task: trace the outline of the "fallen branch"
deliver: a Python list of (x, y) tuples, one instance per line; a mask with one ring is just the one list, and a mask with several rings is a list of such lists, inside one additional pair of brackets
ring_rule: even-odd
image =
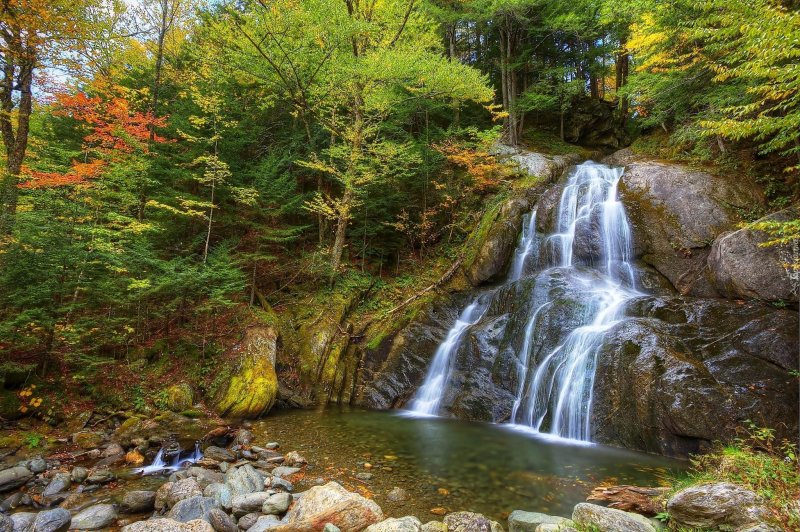
[(463, 262), (464, 258), (463, 255), (458, 257), (458, 258), (449, 269), (445, 272), (441, 278), (423, 290), (410, 297), (389, 311), (388, 314), (392, 314), (418, 299), (427, 293), (438, 288), (438, 287), (447, 282), (451, 279)]
[(663, 511), (663, 502), (658, 499), (666, 492), (668, 488), (639, 487), (635, 486), (621, 485), (623, 486), (601, 486), (593, 489), (591, 494), (587, 498), (588, 501), (597, 501), (610, 502), (609, 507), (625, 511), (629, 511), (641, 514), (647, 516), (653, 516)]

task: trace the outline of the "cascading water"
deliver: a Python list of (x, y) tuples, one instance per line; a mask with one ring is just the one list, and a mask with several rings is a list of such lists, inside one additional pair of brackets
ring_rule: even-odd
[[(597, 358), (605, 333), (622, 319), (626, 302), (637, 295), (632, 259), (631, 231), (623, 206), (617, 198), (617, 189), (623, 170), (587, 161), (571, 171), (560, 196), (551, 235), (537, 234), (537, 210), (532, 211), (524, 221), (522, 233), (510, 267), (506, 284), (498, 289), (498, 293), (522, 283), (531, 287), (526, 297), (529, 315), (524, 318), (524, 328), (516, 329), (522, 337), (516, 356), (516, 374), (509, 423), (570, 439), (589, 440), (592, 393)], [(453, 370), (454, 360), (469, 330), (479, 326), (485, 311), (480, 310), (476, 300), (463, 312), (438, 349), (421, 388), (417, 392), (411, 405), (412, 411), (419, 414), (436, 415), (440, 411)]]
[(468, 328), (479, 320), (486, 308), (479, 296), (463, 310), (445, 339), (438, 347), (423, 384), (415, 395), (411, 405), (411, 412), (416, 415), (433, 416), (438, 414), (442, 399), (446, 391), (452, 371), (452, 356), (459, 346)]
[(134, 472), (143, 475), (147, 475), (175, 471), (185, 466), (196, 463), (203, 457), (199, 442), (196, 442), (192, 451), (187, 454), (179, 450), (168, 460), (165, 459), (165, 451), (163, 447), (158, 451), (150, 465), (135, 469)]

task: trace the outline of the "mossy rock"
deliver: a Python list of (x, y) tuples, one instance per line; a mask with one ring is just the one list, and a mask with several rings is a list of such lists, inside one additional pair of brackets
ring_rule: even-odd
[(86, 431), (74, 433), (72, 437), (73, 443), (82, 449), (93, 449), (98, 447), (103, 442), (103, 437), (101, 433)]
[(276, 329), (268, 326), (250, 327), (245, 333), (244, 339), (238, 347), (240, 352), (238, 369), (234, 371), (230, 380), (218, 395), (215, 401), (215, 408), (220, 415), (237, 418), (254, 418), (266, 414), (277, 400), (278, 383), (274, 365), (279, 344)]
[(193, 392), (191, 387), (186, 383), (181, 383), (169, 387), (165, 390), (166, 396), (165, 406), (170, 410), (174, 412), (181, 412), (190, 409), (193, 404)]

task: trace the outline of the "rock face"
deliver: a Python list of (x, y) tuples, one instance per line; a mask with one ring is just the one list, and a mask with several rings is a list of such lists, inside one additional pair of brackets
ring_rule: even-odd
[(666, 277), (680, 294), (704, 297), (715, 297), (719, 295), (712, 282), (707, 262), (712, 243), (720, 234), (733, 228), (741, 221), (738, 212), (746, 212), (763, 203), (763, 199), (755, 190), (754, 185), (738, 179), (717, 177), (679, 165), (646, 160), (637, 160), (626, 165), (620, 188), (620, 195), (633, 225), (635, 246), (634, 254)]
[(604, 532), (654, 532), (657, 530), (648, 519), (638, 514), (625, 512), (620, 510), (605, 507), (587, 503), (580, 503), (573, 509), (572, 521), (593, 530), (600, 530)]
[(445, 515), (444, 523), (448, 532), (503, 532), (503, 527), (498, 523), (489, 519), (481, 514), (470, 512), (456, 512)]
[(253, 418), (264, 414), (270, 410), (276, 400), (278, 388), (277, 376), (274, 367), (278, 349), (278, 332), (270, 326), (248, 327), (238, 348), (240, 360), (239, 368), (231, 378), (226, 388), (219, 393), (215, 403), (215, 408), (221, 416), (244, 418)]
[(584, 97), (576, 101), (566, 123), (565, 132), (566, 140), (585, 146), (597, 148), (612, 149), (618, 148), (626, 142), (627, 135), (618, 117), (615, 113), (615, 107), (613, 103), (595, 98)]
[(636, 317), (620, 323), (607, 332), (598, 360), (592, 415), (593, 438), (597, 441), (632, 448), (681, 456), (699, 451), (715, 440), (727, 440), (748, 418), (761, 426), (775, 427), (780, 438), (796, 436), (798, 415), (797, 384), (789, 372), (798, 366), (798, 314), (787, 310), (776, 310), (755, 302), (742, 305), (727, 301), (653, 297), (639, 300), (627, 312)]
[(472, 254), (467, 257), (464, 264), (464, 272), (471, 285), (476, 287), (488, 281), (499, 278), (504, 273), (519, 236), (523, 216), (530, 208), (528, 201), (521, 198), (515, 198), (506, 201), (496, 207), (483, 217), (480, 224), (471, 237), (468, 246)]
[(729, 529), (733, 527), (745, 527), (766, 522), (770, 513), (763, 507), (760, 498), (752, 491), (730, 483), (713, 483), (704, 485), (694, 486), (680, 491), (670, 498), (667, 504), (667, 508), (671, 521), (686, 527), (709, 529)]
[(552, 516), (536, 512), (528, 512), (519, 510), (515, 510), (510, 515), (508, 519), (509, 528), (509, 532), (535, 532), (540, 525), (545, 524), (562, 525), (566, 526), (571, 520), (562, 517)]
[[(790, 270), (785, 265), (797, 260), (790, 245), (763, 247), (762, 244), (768, 241), (767, 234), (745, 228), (723, 234), (714, 241), (707, 261), (713, 284), (719, 293), (728, 298), (755, 299), (773, 302), (798, 302), (798, 283), (796, 278), (792, 279)], [(800, 209), (790, 208), (761, 219), (757, 222), (781, 222), (800, 218)]]
[(343, 530), (360, 530), (383, 520), (383, 514), (380, 507), (376, 503), (357, 494), (349, 492), (334, 481), (321, 486), (315, 486), (306, 491), (288, 512), (284, 520), (286, 524), (285, 529), (299, 532), (319, 530), (327, 523), (331, 523)]
[(398, 518), (389, 518), (366, 528), (365, 532), (420, 532), (422, 529), (422, 523), (416, 517), (410, 516)]

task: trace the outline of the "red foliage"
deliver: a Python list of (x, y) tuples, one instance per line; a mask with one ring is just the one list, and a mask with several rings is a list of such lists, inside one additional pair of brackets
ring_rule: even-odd
[(34, 189), (86, 184), (88, 180), (99, 178), (108, 160), (114, 160), (122, 154), (129, 154), (138, 150), (147, 154), (149, 142), (163, 143), (168, 140), (150, 131), (166, 126), (166, 117), (156, 117), (150, 112), (142, 112), (134, 110), (126, 99), (118, 96), (111, 96), (105, 99), (100, 96), (89, 97), (83, 91), (75, 94), (61, 93), (55, 96), (56, 109), (53, 114), (71, 117), (90, 126), (90, 131), (84, 138), (84, 149), (99, 152), (100, 158), (87, 162), (73, 161), (72, 170), (64, 174), (27, 170), (26, 174), (32, 179), (20, 183), (19, 188)]

